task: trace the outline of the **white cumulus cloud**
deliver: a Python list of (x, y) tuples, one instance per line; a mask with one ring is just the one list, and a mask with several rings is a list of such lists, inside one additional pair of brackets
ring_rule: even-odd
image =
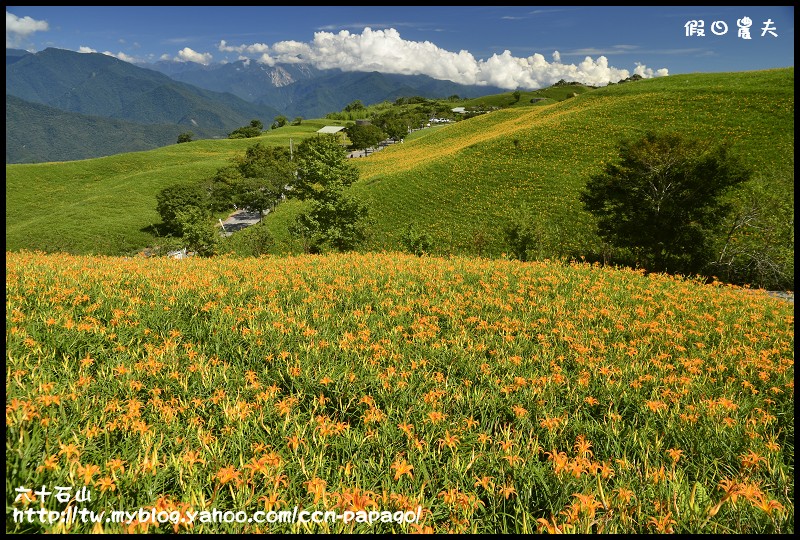
[[(543, 55), (537, 53), (526, 58), (514, 57), (508, 50), (484, 60), (477, 59), (467, 50), (455, 52), (445, 50), (428, 41), (420, 42), (404, 40), (394, 28), (375, 30), (367, 27), (359, 34), (343, 30), (336, 33), (322, 31), (316, 32), (312, 42), (282, 41), (269, 46), (262, 43), (233, 46), (222, 40), (218, 46), (220, 51), (254, 55), (257, 62), (272, 66), (278, 63), (306, 63), (320, 69), (340, 69), (344, 71), (373, 71), (410, 75), (423, 74), (435, 78), (470, 85), (491, 85), (506, 89), (535, 89), (550, 85), (562, 79), (600, 86), (632, 75), (628, 70), (610, 66), (605, 56), (598, 56), (595, 60), (588, 56), (578, 64), (563, 64), (559, 51), (552, 52), (552, 62), (548, 62)], [(654, 70), (637, 62), (634, 72), (644, 77), (665, 76), (669, 72), (665, 68)]]
[(634, 74), (640, 75), (644, 78), (650, 78), (656, 76), (668, 76), (668, 71), (665, 67), (654, 71), (652, 68), (649, 68), (642, 64), (637, 62), (636, 64), (637, 66), (634, 70)]
[(269, 46), (261, 43), (256, 43), (251, 45), (229, 46), (225, 40), (221, 40), (218, 46), (219, 51), (224, 52), (236, 52), (241, 54), (245, 53), (254, 54), (260, 54), (265, 53), (269, 50)]
[(81, 53), (95, 53), (98, 51), (88, 46), (80, 46), (78, 52)]
[(15, 47), (20, 46), (29, 35), (38, 31), (49, 31), (49, 24), (45, 21), (38, 21), (28, 16), (20, 17), (6, 11), (6, 47)]
[(187, 47), (178, 51), (178, 56), (174, 59), (177, 61), (198, 63), (203, 65), (207, 65), (211, 63), (213, 56), (209, 53), (200, 53), (195, 51), (188, 47)]
[(133, 56), (127, 54), (123, 52), (113, 53), (109, 51), (104, 51), (103, 54), (113, 57), (126, 62), (133, 63), (142, 63), (143, 61)]

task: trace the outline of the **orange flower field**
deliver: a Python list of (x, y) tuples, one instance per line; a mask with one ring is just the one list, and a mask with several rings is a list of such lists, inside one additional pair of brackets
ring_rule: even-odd
[[(391, 532), (794, 533), (794, 305), (758, 291), (658, 274), (572, 263), (419, 257), (397, 253), (171, 260), (6, 252), (6, 378), (7, 532)], [(300, 509), (342, 512), (364, 510), (421, 512), (418, 523), (157, 523), (137, 518), (128, 523), (34, 522), (12, 520), (12, 511), (63, 511), (70, 507), (102, 511), (140, 509), (186, 513), (215, 509), (247, 512)], [(55, 486), (70, 487), (72, 495), (57, 500)], [(83, 487), (92, 494), (89, 501), (74, 496)]]

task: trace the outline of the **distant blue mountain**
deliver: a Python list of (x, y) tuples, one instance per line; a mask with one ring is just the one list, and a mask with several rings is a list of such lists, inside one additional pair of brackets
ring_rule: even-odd
[(469, 86), (420, 75), (415, 76), (333, 70), (320, 70), (304, 65), (281, 64), (269, 66), (250, 61), (204, 66), (194, 63), (163, 62), (135, 65), (107, 55), (49, 48), (36, 53), (18, 49), (6, 49), (6, 163), (81, 159), (152, 148), (175, 142), (180, 132), (191, 131), (196, 139), (222, 137), (256, 119), (269, 126), (276, 116), (318, 118), (340, 110), (357, 99), (367, 105), (404, 97), (446, 98), (454, 95), (469, 98), (504, 92), (499, 87)]
[(423, 75), (399, 75), (374, 72), (345, 72), (339, 69), (321, 70), (306, 65), (280, 64), (269, 66), (252, 61), (238, 61), (230, 63), (205, 66), (187, 62), (160, 62), (146, 65), (179, 81), (219, 92), (229, 92), (245, 100), (275, 108), (287, 117), (320, 118), (331, 112), (338, 112), (355, 100), (359, 100), (365, 105), (395, 100), (400, 97), (444, 98), (455, 95), (465, 98), (471, 98), (506, 92), (498, 87), (466, 85), (436, 79)]
[(52, 48), (36, 53), (7, 48), (6, 77), (6, 163), (72, 160), (154, 148), (175, 143), (180, 132), (191, 131), (196, 138), (225, 138), (228, 133), (257, 119), (268, 125), (280, 112), (270, 106), (249, 102), (230, 93), (215, 92), (174, 80), (160, 72), (140, 67), (103, 54), (85, 54)]
[(142, 68), (107, 55), (94, 53), (86, 54), (51, 48), (38, 53), (25, 55), (10, 64), (7, 53), (6, 78), (6, 94), (66, 111), (87, 115), (101, 116), (145, 124), (178, 124), (192, 130), (201, 137), (222, 136), (256, 118), (266, 122), (280, 113), (271, 107), (248, 102), (229, 93), (214, 92), (176, 81), (157, 71)]
[(83, 115), (68, 112), (6, 95), (6, 164), (66, 161), (94, 158), (128, 152), (148, 150), (176, 143), (178, 136), (187, 130), (178, 125), (142, 124), (104, 117)]

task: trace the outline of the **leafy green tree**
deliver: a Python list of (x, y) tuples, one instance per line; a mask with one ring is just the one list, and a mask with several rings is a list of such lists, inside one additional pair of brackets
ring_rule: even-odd
[(196, 255), (204, 257), (209, 257), (217, 254), (220, 242), (220, 236), (216, 228), (211, 221), (211, 216), (208, 210), (194, 206), (189, 206), (177, 211), (176, 218), (181, 226), (183, 238), (189, 251), (194, 251)]
[(237, 190), (244, 178), (237, 165), (228, 165), (218, 169), (211, 181), (210, 190), (210, 205), (212, 211), (222, 211), (231, 209), (237, 202)]
[(211, 182), (210, 191), (211, 208), (216, 211), (230, 209), (233, 205), (263, 214), (264, 210), (271, 209), (284, 196), (288, 188), (295, 180), (295, 165), (287, 148), (268, 146), (258, 143), (246, 149), (245, 154), (232, 159), (229, 165), (218, 169)]
[(240, 174), (239, 178), (234, 177), (233, 187), (234, 199), (238, 205), (263, 215), (264, 210), (270, 209), (282, 198), (288, 187), (295, 179), (295, 173), (296, 167), (287, 148), (267, 146), (258, 143), (247, 149), (243, 156), (234, 160), (237, 169)]
[(619, 149), (619, 160), (606, 164), (601, 172), (591, 177), (579, 197), (586, 210), (597, 218), (599, 235), (613, 246), (631, 249), (643, 267), (649, 270), (688, 274), (700, 274), (713, 257), (712, 240), (731, 207), (721, 197), (727, 190), (748, 180), (752, 173), (731, 155), (726, 145), (710, 148), (709, 142), (689, 139), (676, 133), (657, 134), (652, 132), (639, 139), (623, 141)]
[(794, 166), (787, 171), (762, 169), (755, 178), (742, 187), (732, 201), (733, 209), (723, 224), (725, 234), (720, 236), (716, 259), (710, 267), (712, 274), (726, 281), (742, 285), (746, 284), (772, 290), (794, 290), (794, 209), (793, 198), (784, 196), (794, 190)]
[(272, 125), (272, 129), (276, 129), (282, 127), (286, 125), (288, 121), (288, 117), (281, 115), (277, 116), (276, 116)]
[(348, 112), (359, 111), (357, 110), (362, 110), (365, 108), (363, 104), (360, 100), (354, 100), (354, 101), (347, 105), (344, 109), (344, 111)]
[(313, 200), (310, 211), (298, 215), (295, 222), (290, 229), (291, 234), (303, 238), (306, 251), (313, 253), (319, 253), (327, 246), (339, 251), (347, 251), (355, 249), (365, 241), (370, 224), (369, 209), (365, 204), (342, 191), (337, 190), (335, 194), (331, 193), (323, 200)]
[(253, 119), (248, 126), (244, 126), (236, 129), (227, 136), (231, 139), (259, 137), (261, 135), (264, 127), (262, 122), (257, 119)]
[(184, 132), (179, 135), (177, 141), (177, 143), (181, 143), (190, 142), (192, 141), (194, 136), (193, 132), (189, 131), (188, 132)]
[(408, 128), (412, 121), (406, 116), (399, 116), (396, 114), (385, 114), (378, 119), (375, 123), (388, 137), (397, 140), (401, 139), (407, 136), (408, 132)]
[(191, 207), (195, 207), (203, 209), (208, 207), (208, 197), (200, 185), (190, 184), (176, 184), (163, 189), (156, 195), (157, 211), (161, 217), (163, 225), (167, 232), (178, 235), (182, 234), (181, 224), (177, 217), (178, 213), (182, 210)]
[(386, 134), (381, 129), (374, 125), (370, 124), (365, 125), (353, 124), (345, 129), (349, 139), (351, 140), (351, 148), (358, 150), (363, 150), (366, 152), (368, 148), (371, 148), (377, 145), (386, 138)]
[(224, 239), (223, 246), (226, 252), (232, 252), (244, 257), (257, 257), (269, 253), (271, 249), (275, 244), (274, 238), (265, 222), (259, 223), (243, 229), (235, 234)]
[(347, 151), (334, 134), (322, 134), (305, 139), (299, 144), (295, 153), (295, 161), (297, 168), (297, 176), (287, 196), (301, 200), (318, 199), (325, 199), (330, 188), (344, 189), (353, 184), (358, 178), (358, 169), (347, 160)]
[(251, 125), (238, 128), (229, 134), (228, 137), (230, 139), (251, 138), (260, 136), (262, 133), (262, 129)]
[(303, 118), (304, 117), (298, 116), (293, 120), (292, 125), (294, 126), (298, 126), (302, 124)]
[(521, 93), (519, 90), (515, 90), (512, 95), (513, 95), (514, 99), (514, 103), (515, 103), (519, 102), (521, 97)]
[(289, 197), (311, 201), (311, 209), (307, 212), (300, 214), (290, 228), (290, 233), (303, 241), (307, 252), (320, 252), (325, 245), (340, 251), (352, 250), (365, 240), (369, 224), (368, 207), (347, 193), (347, 189), (358, 179), (358, 170), (347, 159), (347, 152), (334, 135), (319, 135), (304, 140), (298, 147), (296, 155), (297, 179), (288, 193)]

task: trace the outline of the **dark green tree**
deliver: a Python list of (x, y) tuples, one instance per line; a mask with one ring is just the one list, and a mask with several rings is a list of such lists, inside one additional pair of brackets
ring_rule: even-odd
[(222, 211), (232, 209), (237, 202), (237, 192), (239, 184), (243, 181), (243, 176), (237, 165), (228, 165), (217, 170), (211, 181), (210, 190), (210, 206), (213, 211)]
[(179, 135), (177, 141), (177, 143), (181, 143), (190, 142), (192, 141), (194, 136), (193, 132), (189, 131), (188, 132), (184, 132)]
[(265, 221), (246, 228), (227, 238), (224, 244), (225, 248), (231, 252), (234, 252), (241, 256), (248, 256), (257, 257), (269, 253), (271, 248), (275, 245), (275, 241)]
[(282, 199), (287, 189), (295, 180), (295, 165), (287, 148), (267, 146), (257, 143), (246, 150), (245, 154), (232, 159), (229, 165), (218, 169), (211, 182), (210, 191), (211, 208), (216, 211), (229, 209), (234, 205), (262, 214), (265, 210), (273, 208), (276, 203)]
[(386, 134), (381, 129), (374, 125), (370, 124), (365, 125), (353, 124), (345, 129), (351, 144), (352, 149), (368, 151), (367, 149), (374, 147), (386, 138)]
[(287, 196), (303, 200), (313, 199), (317, 200), (326, 199), (329, 188), (344, 189), (353, 184), (358, 178), (358, 171), (354, 165), (347, 160), (347, 151), (335, 135), (326, 134), (313, 136), (304, 140), (299, 144), (295, 153), (295, 161), (297, 168), (297, 176)]
[(407, 136), (410, 123), (411, 124), (412, 120), (405, 116), (399, 116), (395, 114), (387, 114), (376, 120), (376, 125), (389, 137), (396, 140), (399, 140)]
[(296, 168), (288, 149), (281, 147), (266, 146), (259, 143), (248, 148), (243, 156), (234, 160), (236, 166), (241, 176), (234, 180), (233, 186), (235, 203), (240, 206), (263, 215), (264, 210), (272, 208), (284, 195), (289, 185), (294, 182)]
[(311, 253), (319, 253), (327, 246), (342, 252), (355, 249), (366, 240), (370, 223), (369, 216), (369, 209), (365, 204), (346, 193), (340, 191), (335, 194), (329, 193), (327, 199), (313, 201), (310, 211), (298, 215), (290, 231), (293, 235), (302, 237), (306, 246), (306, 250)]
[(193, 184), (176, 184), (163, 189), (156, 195), (157, 211), (161, 217), (164, 229), (169, 233), (181, 236), (182, 232), (181, 224), (177, 217), (177, 215), (180, 211), (190, 207), (195, 207), (203, 209), (207, 208), (209, 203), (207, 194), (204, 191), (201, 186)]
[(347, 105), (344, 109), (344, 111), (348, 112), (359, 111), (357, 110), (362, 110), (365, 108), (363, 104), (360, 100), (354, 100), (354, 101)]
[[(229, 139), (250, 138), (257, 137), (262, 134), (262, 129), (256, 126), (250, 125), (238, 128), (229, 134), (228, 137)], [(254, 120), (253, 122), (258, 122)]]
[(657, 134), (652, 132), (639, 139), (623, 141), (619, 148), (619, 159), (604, 166), (602, 172), (591, 177), (579, 197), (586, 210), (596, 217), (599, 235), (613, 246), (630, 249), (644, 269), (691, 275), (701, 273), (713, 258), (712, 247), (713, 238), (731, 207), (721, 197), (727, 190), (748, 180), (752, 173), (730, 154), (729, 148), (724, 145), (714, 147), (707, 141), (693, 140), (676, 133)]
[(220, 236), (216, 228), (211, 221), (211, 216), (207, 209), (194, 206), (189, 206), (177, 211), (176, 218), (180, 224), (184, 241), (188, 250), (194, 251), (196, 255), (204, 257), (209, 257), (217, 254), (220, 242)]
[(276, 129), (282, 127), (286, 125), (288, 121), (288, 117), (281, 115), (275, 117), (274, 121), (271, 127), (272, 129)]

